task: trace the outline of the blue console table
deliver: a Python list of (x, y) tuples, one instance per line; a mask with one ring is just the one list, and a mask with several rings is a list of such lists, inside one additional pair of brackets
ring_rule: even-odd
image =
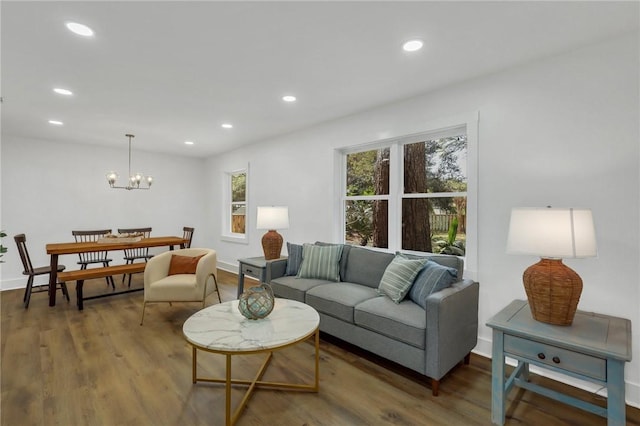
[[(515, 300), (486, 323), (493, 329), (492, 384), (492, 424), (503, 425), (505, 421), (505, 408), (506, 396), (514, 385), (607, 418), (607, 426), (625, 426), (625, 400), (624, 364), (631, 360), (631, 324), (630, 320), (599, 314), (577, 311), (572, 326), (556, 326), (533, 320), (527, 301)], [(528, 381), (530, 364), (605, 386), (608, 395), (606, 408), (560, 393)], [(505, 379), (505, 356), (517, 360), (517, 366), (509, 377)]]

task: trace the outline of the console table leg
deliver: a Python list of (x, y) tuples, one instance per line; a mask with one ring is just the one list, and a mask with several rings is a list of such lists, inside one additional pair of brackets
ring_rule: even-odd
[(608, 396), (607, 401), (607, 410), (608, 426), (623, 426), (626, 424), (625, 399), (624, 366), (624, 362), (609, 359), (607, 363), (607, 392)]
[(505, 421), (505, 359), (503, 349), (504, 335), (501, 331), (494, 330), (493, 335), (492, 362), (492, 424), (503, 425)]

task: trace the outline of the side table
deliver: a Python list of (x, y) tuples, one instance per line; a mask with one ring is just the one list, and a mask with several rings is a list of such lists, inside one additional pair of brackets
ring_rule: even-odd
[(268, 282), (269, 280), (267, 276), (267, 263), (278, 260), (285, 259), (287, 257), (280, 257), (279, 259), (265, 260), (264, 255), (259, 257), (255, 257), (238, 259), (239, 264), (237, 296), (238, 299), (244, 290), (244, 276), (246, 275), (257, 279), (261, 282)]
[[(492, 380), (492, 423), (502, 425), (505, 421), (505, 403), (507, 394), (514, 385), (607, 418), (609, 426), (624, 426), (626, 421), (625, 402), (624, 363), (631, 360), (631, 322), (626, 319), (586, 312), (577, 311), (572, 326), (556, 326), (533, 320), (527, 301), (515, 300), (485, 324), (493, 329)], [(607, 409), (530, 382), (528, 378), (530, 364), (602, 385), (607, 389)], [(517, 360), (517, 366), (505, 382), (505, 355)]]

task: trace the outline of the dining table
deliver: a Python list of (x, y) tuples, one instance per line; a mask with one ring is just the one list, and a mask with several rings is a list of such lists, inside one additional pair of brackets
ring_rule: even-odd
[(174, 246), (184, 247), (188, 240), (182, 237), (174, 236), (161, 236), (157, 237), (142, 238), (138, 241), (130, 241), (122, 242), (118, 241), (108, 242), (76, 242), (50, 243), (46, 245), (47, 254), (50, 255), (50, 262), (51, 270), (48, 289), (49, 301), (49, 306), (55, 306), (56, 302), (57, 272), (59, 255), (65, 255), (104, 251), (113, 251), (136, 248), (144, 248), (168, 246), (169, 250), (173, 250)]

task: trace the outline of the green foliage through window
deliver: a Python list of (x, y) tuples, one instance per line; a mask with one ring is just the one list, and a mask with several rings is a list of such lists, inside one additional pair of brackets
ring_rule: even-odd
[[(349, 243), (384, 248), (388, 248), (389, 227), (395, 225), (389, 223), (389, 200), (397, 200), (398, 216), (401, 221), (401, 249), (406, 250), (463, 255), (466, 235), (467, 139), (465, 132), (459, 134), (433, 139), (426, 138), (420, 142), (404, 144), (398, 143), (402, 158), (390, 158), (390, 147), (346, 154), (345, 210), (345, 240)], [(390, 192), (390, 173), (401, 176), (402, 194), (395, 194)]]
[(246, 183), (247, 179), (247, 175), (246, 171), (230, 174), (231, 188), (231, 233), (236, 234), (246, 234), (246, 212), (247, 188)]

